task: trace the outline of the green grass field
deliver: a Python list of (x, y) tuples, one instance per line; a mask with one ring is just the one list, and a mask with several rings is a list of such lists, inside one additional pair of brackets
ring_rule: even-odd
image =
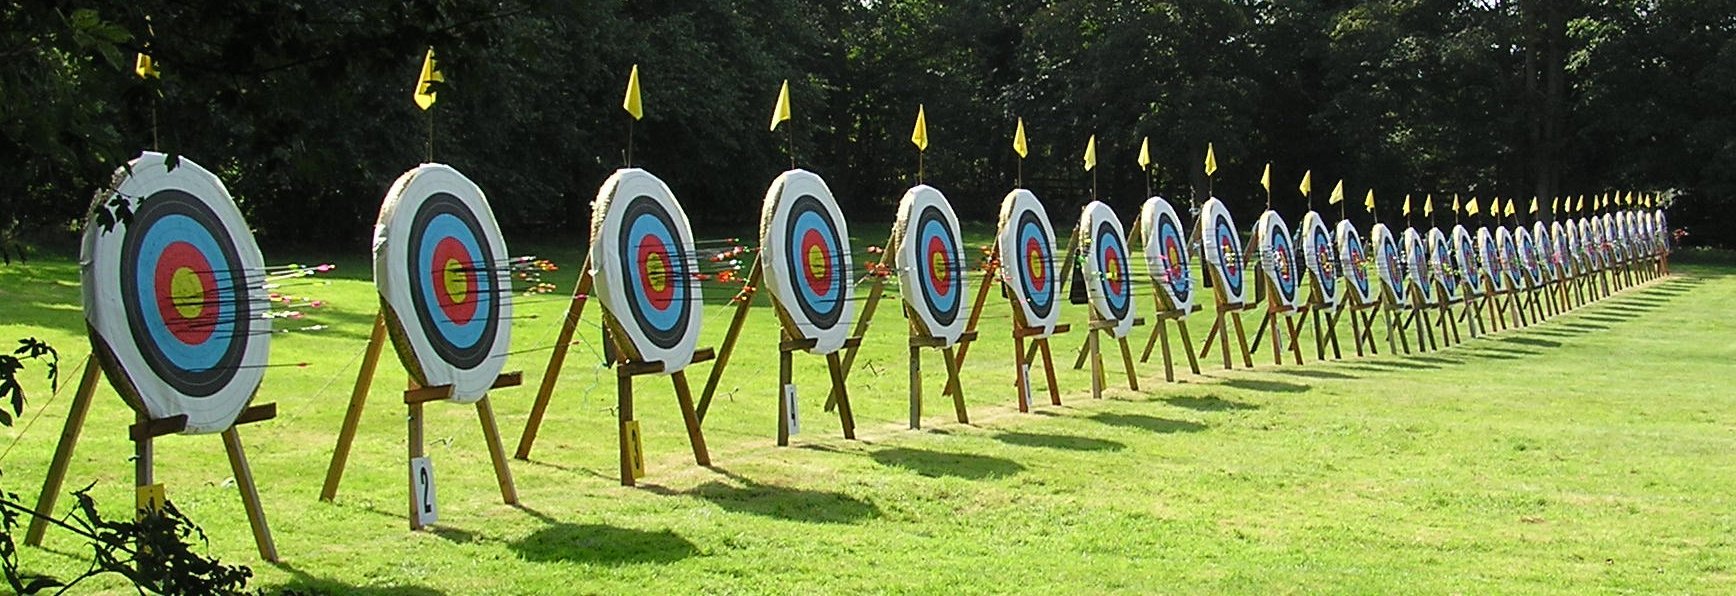
[[(312, 365), (270, 370), (256, 403), (277, 402), (278, 418), (242, 429), (284, 563), (259, 562), (217, 436), (174, 436), (159, 440), (157, 474), (172, 499), (209, 533), (211, 554), (254, 567), (258, 587), (389, 593), (976, 592), (1736, 592), (1736, 373), (1735, 267), (1680, 264), (1674, 276), (1540, 324), (1421, 356), (1376, 356), (1324, 363), (1275, 368), (1262, 350), (1255, 370), (1207, 370), (1166, 385), (1158, 362), (1140, 366), (1142, 392), (1127, 391), (1110, 357), (1111, 392), (1090, 400), (1086, 374), (1066, 367), (1085, 335), (1078, 331), (1056, 339), (1065, 406), (1015, 411), (1006, 302), (991, 299), (964, 375), (973, 424), (958, 425), (940, 394), (939, 356), (929, 357), (925, 429), (906, 430), (905, 322), (883, 307), (850, 380), (861, 440), (842, 440), (835, 417), (821, 412), (826, 370), (820, 357), (797, 357), (803, 429), (789, 448), (775, 448), (776, 330), (770, 308), (757, 307), (705, 427), (715, 466), (695, 467), (668, 383), (648, 377), (638, 383), (648, 471), (639, 488), (618, 487), (612, 371), (599, 367), (595, 310), (589, 310), (531, 462), (513, 462), (522, 505), (502, 505), (472, 407), (430, 405), (427, 448), (437, 467), (441, 524), (432, 532), (410, 533), (405, 520), (404, 374), (387, 353), (337, 502), (316, 499), (377, 303), (360, 245), (328, 284), (305, 292), (331, 303), (313, 319), (333, 325), (327, 332), (278, 336), (272, 361)], [(0, 338), (42, 337), (60, 348), (70, 386), (86, 353), (75, 262), (63, 259), (0, 268)], [(122, 516), (131, 505), (130, 411), (104, 386), (76, 453), (67, 488), (96, 482), (94, 493), (109, 513)], [(5, 487), (32, 502), (64, 419), (72, 387), (54, 399), (31, 367), (31, 404), (5, 440), (24, 435), (1, 463)], [(513, 356), (508, 368), (539, 378), (566, 300), (558, 294), (519, 302)], [(77, 539), (52, 531), (46, 549), (23, 549), (30, 570), (68, 576), (85, 566)], [(516, 442), (535, 390), (529, 385), (499, 392), (494, 399), (509, 451)], [(580, 260), (577, 248), (535, 247), (567, 268), (554, 278), (568, 292)], [(705, 345), (717, 345), (728, 317), (721, 301), (707, 309)], [(1070, 305), (1063, 319), (1083, 329), (1085, 308)]]

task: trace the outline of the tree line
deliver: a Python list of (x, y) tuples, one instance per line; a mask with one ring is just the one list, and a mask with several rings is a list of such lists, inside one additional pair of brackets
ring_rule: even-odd
[[(265, 244), (363, 243), (388, 184), (429, 154), (464, 171), (486, 190), (503, 225), (515, 232), (581, 235), (596, 188), (624, 160), (629, 124), (620, 104), (628, 71), (640, 66), (646, 115), (634, 128), (633, 161), (667, 180), (701, 229), (751, 226), (767, 183), (793, 162), (824, 175), (850, 216), (884, 221), (919, 171), (909, 133), (919, 104), (925, 109), (931, 145), (923, 160), (923, 180), (945, 191), (965, 219), (987, 220), (1016, 181), (1039, 192), (1060, 224), (1095, 193), (1127, 216), (1150, 191), (1182, 204), (1214, 193), (1249, 219), (1266, 205), (1261, 170), (1273, 163), (1272, 205), (1294, 218), (1306, 208), (1296, 182), (1312, 170), (1315, 209), (1326, 210), (1326, 191), (1342, 178), (1359, 222), (1361, 197), (1372, 188), (1382, 220), (1396, 221), (1404, 195), (1432, 196), (1441, 222), (1451, 197), (1551, 198), (1629, 189), (1670, 193), (1673, 224), (1690, 230), (1689, 243), (1736, 245), (1736, 0), (860, 0), (675, 0), (548, 2), (525, 0), (396, 0), (389, 2), (226, 0), (73, 1), (0, 4), (0, 239), (10, 244), (66, 242), (115, 167), (147, 147), (187, 156), (222, 176)], [(446, 79), (429, 114), (410, 101), (422, 56), (434, 46)], [(780, 82), (790, 80), (795, 114), (788, 132), (766, 130)], [(1031, 154), (1021, 162), (1010, 143), (1017, 118), (1027, 126)], [(1086, 174), (1079, 159), (1090, 135), (1096, 135), (1099, 168)], [(134, 56), (152, 55), (161, 78), (134, 77)], [(1208, 181), (1200, 167), (1207, 142), (1213, 144), (1221, 169)], [(1146, 137), (1154, 165), (1146, 171), (1134, 159)]]

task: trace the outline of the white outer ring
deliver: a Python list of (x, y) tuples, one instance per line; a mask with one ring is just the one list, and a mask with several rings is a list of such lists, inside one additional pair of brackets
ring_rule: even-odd
[[(780, 174), (768, 188), (763, 205), (761, 223), (761, 262), (764, 281), (777, 309), (791, 322), (799, 339), (810, 339), (816, 342), (809, 352), (823, 355), (839, 351), (849, 337), (853, 320), (855, 284), (847, 223), (829, 188), (821, 177), (807, 170), (795, 169)], [(838, 228), (840, 275), (843, 276), (843, 306), (836, 323), (826, 328), (820, 328), (801, 314), (800, 309), (786, 307), (797, 302), (794, 286), (797, 273), (789, 270), (782, 259), (787, 244), (792, 241), (783, 234), (790, 212), (789, 203), (804, 195), (813, 196), (819, 201)]]
[[(616, 171), (603, 183), (593, 204), (592, 237), (589, 253), (595, 287), (593, 294), (598, 297), (606, 314), (615, 319), (616, 325), (638, 353), (640, 360), (664, 363), (660, 374), (670, 374), (684, 369), (690, 364), (702, 330), (703, 298), (701, 285), (697, 277), (698, 258), (688, 217), (668, 186), (656, 176), (638, 168), (625, 168)], [(625, 208), (630, 200), (644, 195), (657, 202), (669, 215), (682, 250), (688, 257), (685, 267), (689, 275), (684, 279), (672, 279), (668, 283), (682, 283), (687, 285), (685, 309), (688, 315), (686, 329), (676, 346), (668, 348), (659, 347), (647, 337), (633, 320), (630, 299), (626, 293), (627, 284), (634, 283), (624, 271), (634, 256), (618, 254)]]
[[(943, 346), (951, 346), (959, 340), (969, 316), (970, 301), (966, 297), (970, 286), (962, 237), (956, 215), (942, 192), (923, 183), (908, 190), (901, 199), (898, 212), (900, 221), (905, 224), (893, 259), (900, 278), (899, 289), (905, 303), (911, 305), (910, 311), (915, 313), (924, 331), (943, 342)], [(939, 210), (954, 239), (954, 253), (949, 255), (951, 270), (947, 275), (960, 277), (957, 314), (951, 324), (942, 324), (933, 317), (932, 309), (923, 293), (918, 264), (923, 260), (921, 247), (917, 245), (919, 233), (909, 227), (917, 224), (916, 216), (931, 205)]]

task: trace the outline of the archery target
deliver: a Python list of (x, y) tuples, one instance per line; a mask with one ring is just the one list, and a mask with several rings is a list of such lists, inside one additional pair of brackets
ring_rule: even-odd
[(1376, 223), (1372, 230), (1371, 235), (1375, 252), (1374, 259), (1383, 297), (1387, 300), (1398, 301), (1403, 294), (1403, 278), (1404, 262), (1397, 241), (1386, 225)]
[(1660, 209), (1655, 212), (1653, 219), (1653, 228), (1658, 238), (1658, 249), (1659, 254), (1668, 254), (1671, 248), (1672, 236), (1668, 226), (1667, 218), (1664, 210)]
[(947, 347), (957, 342), (964, 329), (964, 303), (966, 267), (958, 221), (950, 204), (942, 193), (928, 185), (919, 185), (908, 190), (902, 198), (893, 231), (894, 258), (900, 281), (900, 291), (920, 331), (931, 337), (940, 338)]
[(1453, 247), (1452, 258), (1453, 266), (1458, 270), (1460, 279), (1464, 285), (1464, 293), (1474, 297), (1483, 295), (1485, 275), (1482, 268), (1478, 266), (1479, 258), (1472, 235), (1461, 225), (1455, 225), (1452, 231), (1452, 241)]
[(629, 360), (663, 363), (662, 375), (681, 371), (690, 363), (701, 331), (703, 296), (696, 272), (697, 260), (689, 220), (666, 183), (642, 169), (619, 169), (604, 182), (592, 207), (590, 260), (595, 287), (592, 293), (600, 300), (608, 326)]
[(1569, 223), (1570, 239), (1574, 241), (1574, 253), (1577, 263), (1577, 269), (1580, 274), (1587, 274), (1596, 270), (1595, 251), (1590, 232), (1590, 228), (1585, 219), (1582, 218)]
[(1304, 261), (1310, 276), (1313, 280), (1313, 291), (1319, 302), (1328, 307), (1335, 306), (1338, 276), (1338, 266), (1330, 232), (1322, 216), (1316, 212), (1310, 211), (1303, 217), (1300, 243)]
[(1139, 228), (1143, 235), (1142, 241), (1148, 271), (1158, 289), (1163, 308), (1168, 311), (1180, 311), (1184, 317), (1192, 308), (1192, 290), (1187, 247), (1187, 239), (1178, 217), (1168, 201), (1160, 197), (1151, 197), (1142, 205)]
[(1516, 253), (1517, 270), (1524, 274), (1521, 279), (1529, 283), (1529, 287), (1537, 287), (1543, 283), (1543, 274), (1541, 269), (1538, 265), (1539, 261), (1538, 247), (1529, 231), (1523, 226), (1517, 226), (1513, 233), (1513, 242)]
[(1605, 264), (1605, 249), (1602, 234), (1594, 222), (1595, 218), (1580, 220), (1581, 238), (1585, 248), (1589, 270), (1594, 272), (1603, 270)]
[(1047, 337), (1052, 334), (1058, 320), (1057, 299), (1061, 282), (1054, 249), (1055, 235), (1042, 203), (1029, 190), (1015, 189), (1005, 196), (1001, 205), (997, 242), (999, 257), (1000, 277), (1017, 303), (1014, 314), (1021, 326), (1041, 330), (1035, 337)]
[(1429, 247), (1429, 275), (1432, 281), (1438, 281), (1444, 293), (1443, 299), (1456, 302), (1461, 296), (1460, 281), (1452, 265), (1451, 246), (1445, 233), (1438, 228), (1431, 228), (1427, 237), (1427, 243)]
[(1541, 220), (1532, 225), (1531, 236), (1535, 244), (1534, 262), (1541, 280), (1546, 281), (1552, 281), (1556, 276), (1556, 271), (1554, 265), (1554, 258), (1555, 246), (1548, 225)]
[(1415, 287), (1425, 303), (1433, 303), (1434, 293), (1428, 269), (1429, 259), (1429, 249), (1421, 234), (1413, 228), (1408, 228), (1401, 234), (1405, 259), (1405, 274), (1403, 278), (1406, 284)]
[[(230, 428), (256, 392), (268, 360), (271, 321), (263, 316), (269, 305), (263, 259), (252, 234), (221, 180), (184, 156), (172, 168), (166, 155), (147, 151), (116, 172), (109, 190), (98, 191), (82, 238), (80, 287), (96, 360), (122, 398), (154, 419), (187, 415), (186, 434), (219, 432)], [(130, 221), (117, 222), (106, 232), (93, 215), (118, 197), (134, 211)]]
[(1299, 272), (1288, 228), (1280, 215), (1274, 211), (1266, 211), (1259, 218), (1256, 227), (1256, 245), (1260, 253), (1260, 270), (1275, 290), (1273, 298), (1286, 307), (1295, 307), (1298, 294)]
[(853, 296), (854, 288), (848, 231), (845, 220), (824, 180), (809, 171), (795, 169), (779, 175), (767, 191), (761, 221), (761, 256), (765, 282), (780, 314), (798, 338), (816, 340), (810, 353), (827, 354), (838, 351), (849, 336), (854, 309)]
[(1549, 235), (1551, 248), (1550, 262), (1556, 279), (1562, 279), (1573, 275), (1573, 254), (1568, 233), (1569, 228), (1560, 221), (1551, 222)]
[(1216, 284), (1224, 303), (1231, 306), (1238, 306), (1244, 303), (1246, 298), (1246, 289), (1242, 274), (1244, 264), (1241, 241), (1233, 220), (1226, 206), (1214, 196), (1201, 206), (1199, 220), (1202, 254), (1211, 271), (1215, 272), (1220, 283)]
[(399, 177), (388, 192), (380, 210), (373, 241), (374, 277), (395, 349), (414, 382), (424, 386), (452, 386), (452, 402), (469, 403), (480, 400), (493, 385), (504, 366), (510, 337), (511, 293), (506, 247), (485, 195), (474, 183), (450, 166), (425, 163)]
[(1508, 287), (1514, 290), (1519, 290), (1525, 287), (1524, 275), (1513, 233), (1511, 229), (1506, 227), (1499, 227), (1496, 231), (1499, 263), (1508, 281)]
[(1110, 207), (1099, 201), (1092, 201), (1083, 208), (1079, 229), (1086, 239), (1082, 270), (1090, 303), (1101, 319), (1117, 323), (1109, 331), (1115, 338), (1125, 337), (1131, 329), (1136, 310), (1133, 299), (1134, 278), (1131, 274), (1130, 256), (1122, 226)]
[(1488, 283), (1492, 284), (1494, 291), (1500, 292), (1507, 290), (1507, 278), (1502, 263), (1500, 249), (1495, 237), (1486, 226), (1478, 229), (1476, 233), (1478, 264)]
[(1346, 299), (1354, 304), (1365, 305), (1374, 303), (1375, 290), (1367, 274), (1366, 266), (1369, 260), (1360, 235), (1350, 220), (1341, 220), (1337, 226), (1337, 235), (1339, 263), (1339, 269), (1344, 272), (1347, 283)]

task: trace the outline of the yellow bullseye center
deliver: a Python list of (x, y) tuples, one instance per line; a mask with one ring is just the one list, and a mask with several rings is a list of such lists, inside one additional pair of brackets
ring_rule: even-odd
[(647, 281), (651, 290), (655, 292), (663, 292), (667, 285), (667, 266), (664, 255), (660, 253), (653, 253), (648, 256), (645, 266)]
[(806, 259), (810, 277), (814, 279), (824, 279), (827, 275), (827, 263), (826, 263), (823, 249), (819, 245), (809, 246)]
[(1040, 252), (1035, 250), (1027, 252), (1028, 268), (1031, 273), (1033, 278), (1044, 278), (1046, 274), (1043, 261)]
[(453, 304), (462, 304), (467, 297), (469, 279), (461, 263), (455, 259), (447, 259), (442, 268), (442, 285), (445, 292)]
[(930, 260), (931, 260), (930, 270), (934, 272), (934, 278), (943, 284), (948, 282), (950, 274), (950, 268), (948, 267), (946, 255), (943, 253), (937, 252), (931, 254)]
[(181, 317), (188, 319), (194, 319), (201, 315), (204, 309), (205, 288), (197, 273), (188, 267), (182, 267), (175, 270), (171, 278), (171, 294), (174, 298), (175, 308)]

